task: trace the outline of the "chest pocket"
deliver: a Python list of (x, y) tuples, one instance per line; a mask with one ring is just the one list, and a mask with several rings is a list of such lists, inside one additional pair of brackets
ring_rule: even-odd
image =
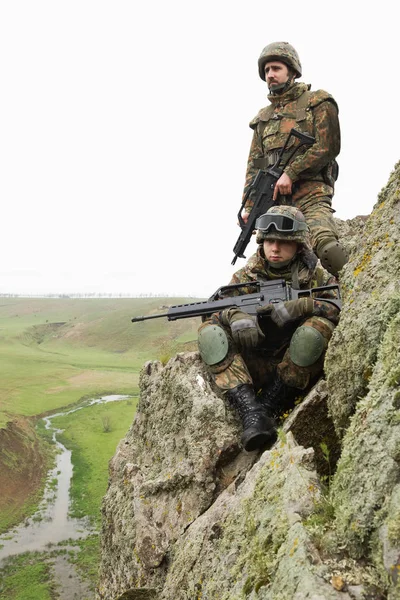
[[(295, 101), (288, 103), (281, 112), (275, 112), (272, 106), (267, 107), (258, 124), (258, 129), (263, 150), (264, 155), (283, 147), (292, 128), (311, 135), (313, 134), (313, 123), (312, 112), (309, 106), (310, 92), (306, 91)], [(292, 137), (287, 147), (288, 152), (299, 143), (295, 137)]]
[(306, 133), (310, 135), (314, 135), (314, 127), (312, 109), (310, 108), (298, 108), (294, 127), (300, 131)]
[[(266, 154), (272, 150), (275, 150), (283, 147), (292, 128), (298, 128), (298, 125), (293, 114), (283, 113), (279, 113), (267, 122), (260, 122), (260, 128), (261, 142), (264, 154)], [(297, 142), (296, 137), (292, 137), (287, 147), (289, 151)]]

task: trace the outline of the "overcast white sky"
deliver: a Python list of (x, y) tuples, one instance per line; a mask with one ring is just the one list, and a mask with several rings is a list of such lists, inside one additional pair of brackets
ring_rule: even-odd
[(264, 1), (192, 0), (0, 0), (0, 121), (1, 180), (0, 293), (93, 292), (156, 293), (208, 296), (220, 285), (227, 283), (234, 269), (245, 264), (241, 259), (232, 268), (232, 250), (240, 229), (236, 226), (251, 135), (248, 123), (266, 102), (267, 85), (258, 78), (257, 59), (263, 47), (272, 41), (287, 40), (297, 48), (303, 67), (302, 81), (331, 92), (339, 104), (342, 133), (342, 150), (339, 158), (340, 174), (334, 199), (335, 215), (343, 219), (370, 213), (378, 195), (399, 157), (399, 54), (397, 2), (386, 0), (368, 6), (365, 2)]

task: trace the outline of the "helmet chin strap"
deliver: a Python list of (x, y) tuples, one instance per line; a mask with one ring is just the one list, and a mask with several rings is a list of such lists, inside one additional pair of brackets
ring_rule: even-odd
[(270, 94), (275, 95), (281, 95), (286, 92), (289, 88), (294, 82), (295, 77), (293, 76), (288, 79), (285, 83), (283, 83), (269, 87), (269, 90)]

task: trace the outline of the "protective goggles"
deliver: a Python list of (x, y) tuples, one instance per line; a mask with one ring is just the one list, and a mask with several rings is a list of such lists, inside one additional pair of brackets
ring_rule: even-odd
[(268, 232), (273, 226), (277, 232), (287, 233), (299, 231), (306, 231), (308, 227), (305, 221), (299, 221), (293, 218), (287, 216), (276, 214), (269, 214), (267, 213), (262, 215), (257, 219), (255, 227), (259, 230), (263, 232)]

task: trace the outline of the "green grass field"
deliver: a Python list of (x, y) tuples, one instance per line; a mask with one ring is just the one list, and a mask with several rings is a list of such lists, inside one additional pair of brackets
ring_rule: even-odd
[(164, 305), (189, 301), (184, 299), (128, 299), (0, 298), (0, 428), (17, 415), (33, 416), (78, 402), (82, 397), (93, 396), (108, 392), (133, 394), (138, 392), (138, 374), (145, 361), (151, 359), (164, 359), (180, 351), (193, 348), (199, 321), (195, 319), (169, 322), (165, 319), (151, 320), (147, 322), (131, 324), (131, 316), (162, 312)]
[[(88, 516), (95, 527), (99, 529), (101, 501), (107, 487), (109, 461), (133, 420), (137, 401), (139, 372), (146, 361), (158, 359), (164, 362), (176, 352), (195, 349), (199, 319), (191, 319), (172, 322), (162, 319), (132, 324), (131, 316), (164, 312), (165, 306), (193, 301), (186, 299), (50, 299), (0, 298), (0, 477), (2, 485), (15, 484), (16, 471), (10, 465), (21, 464), (20, 488), (26, 487), (25, 466), (29, 450), (44, 470), (51, 460), (45, 441), (49, 442), (49, 434), (38, 417), (45, 413), (58, 412), (85, 399), (108, 394), (131, 394), (132, 399), (87, 407), (69, 415), (53, 419), (53, 424), (65, 430), (59, 440), (71, 450), (74, 469), (71, 487), (72, 515), (77, 517)], [(50, 556), (29, 554), (12, 558), (0, 576), (0, 598), (10, 600), (44, 600), (56, 598)], [(77, 543), (83, 549), (71, 557), (81, 574), (95, 585), (99, 558), (99, 540), (97, 534)], [(18, 506), (10, 508), (10, 493), (7, 510), (0, 511), (0, 524), (3, 531), (35, 510), (44, 481), (39, 482), (30, 496), (24, 497)], [(14, 422), (18, 428), (16, 433), (5, 426)], [(35, 421), (37, 421), (36, 436), (46, 440), (35, 442)], [(1, 448), (2, 439), (8, 448)], [(34, 464), (31, 471), (37, 472)]]
[(43, 561), (41, 554), (26, 554), (14, 558), (4, 570), (3, 575), (0, 580), (0, 599), (15, 600), (52, 600), (56, 597), (53, 583), (50, 574), (50, 565)]
[(71, 493), (72, 503), (72, 516), (79, 518), (88, 515), (93, 523), (100, 525), (100, 510), (101, 500), (106, 491), (108, 476), (108, 462), (115, 452), (117, 444), (125, 435), (133, 420), (137, 403), (137, 398), (98, 405), (94, 405), (65, 416), (54, 418), (52, 422), (54, 426), (65, 431), (56, 438), (72, 451), (73, 477)]

